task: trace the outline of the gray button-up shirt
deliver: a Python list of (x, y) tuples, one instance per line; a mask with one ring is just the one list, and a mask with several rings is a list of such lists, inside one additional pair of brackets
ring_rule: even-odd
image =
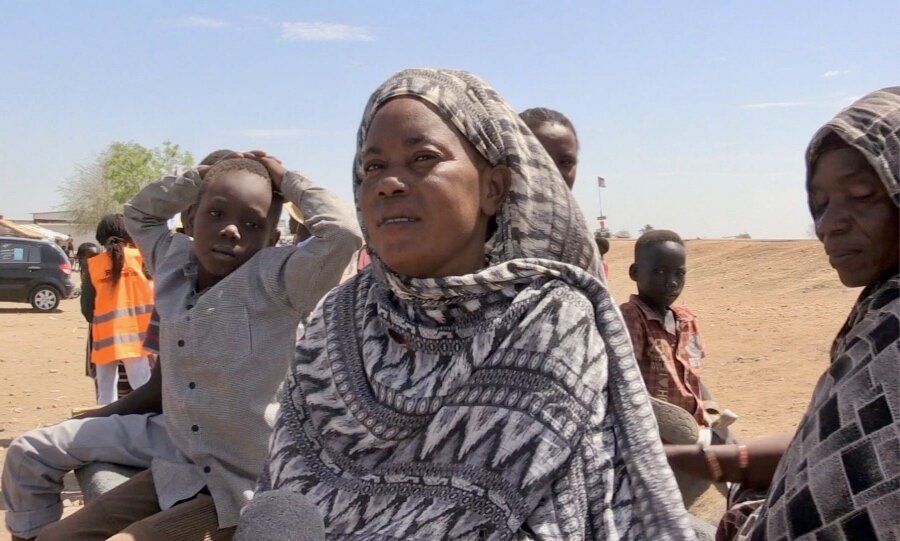
[(152, 468), (160, 505), (164, 509), (195, 495), (207, 485), (216, 505), (220, 528), (237, 525), (240, 509), (252, 498), (254, 485), (267, 453), (268, 441), (278, 404), (275, 395), (286, 374), (292, 354), (297, 326), (337, 282), (355, 250), (361, 245), (361, 234), (352, 208), (330, 192), (315, 185), (298, 173), (287, 173), (281, 189), (287, 200), (297, 204), (313, 237), (300, 247), (265, 248), (201, 295), (195, 294), (197, 265), (191, 238), (168, 230), (167, 220), (196, 201), (200, 179), (194, 171), (181, 176), (165, 178), (146, 187), (124, 209), (127, 227), (154, 275), (156, 307), (160, 316), (160, 346), (163, 409), (169, 436), (185, 458), (181, 462), (155, 459)]

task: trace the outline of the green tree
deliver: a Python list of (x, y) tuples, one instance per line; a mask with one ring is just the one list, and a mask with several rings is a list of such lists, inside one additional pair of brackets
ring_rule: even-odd
[(642, 235), (654, 229), (653, 225), (647, 224), (646, 225), (639, 229), (639, 233)]
[(190, 152), (181, 150), (179, 145), (165, 140), (159, 147), (147, 148), (135, 142), (113, 142), (90, 164), (78, 167), (76, 173), (59, 189), (63, 200), (62, 207), (70, 212), (81, 230), (91, 231), (104, 215), (121, 211), (123, 205), (148, 183), (174, 171), (178, 167), (191, 167), (195, 163)]

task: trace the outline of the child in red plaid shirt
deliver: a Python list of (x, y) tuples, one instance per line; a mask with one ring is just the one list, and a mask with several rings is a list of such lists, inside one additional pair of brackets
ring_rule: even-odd
[[(629, 276), (637, 283), (638, 295), (632, 295), (629, 301), (621, 305), (621, 310), (630, 333), (636, 358), (649, 394), (653, 397), (677, 406), (691, 414), (699, 428), (724, 428), (736, 417), (729, 411), (721, 412), (701, 382), (702, 369), (701, 362), (705, 355), (695, 315), (685, 306), (672, 306), (683, 290), (686, 273), (686, 257), (684, 243), (676, 233), (666, 230), (651, 230), (640, 237), (635, 245), (635, 260), (629, 269)], [(722, 432), (716, 440), (727, 437)]]

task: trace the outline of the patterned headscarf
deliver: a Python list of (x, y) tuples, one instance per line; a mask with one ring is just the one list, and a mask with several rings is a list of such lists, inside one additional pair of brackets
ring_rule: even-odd
[[(407, 70), (392, 77), (374, 93), (365, 110), (358, 141), (361, 149), (375, 113), (389, 98), (411, 95), (434, 106), (491, 164), (506, 164), (512, 172), (510, 191), (496, 219), (496, 230), (486, 244), (486, 267), (469, 275), (419, 279), (393, 273), (374, 253), (372, 265), (330, 293), (310, 317), (285, 386), (285, 396), (258, 490), (288, 489), (305, 493), (323, 514), (329, 536), (342, 539), (451, 539), (498, 541), (537, 537), (546, 540), (642, 539), (671, 540), (693, 539), (686, 513), (662, 447), (653, 413), (622, 319), (604, 283), (592, 271), (598, 260), (593, 242), (577, 206), (550, 157), (513, 110), (483, 81), (463, 71)], [(361, 181), (359, 157), (354, 164), (355, 188)]]
[(885, 88), (871, 93), (858, 100), (838, 114), (829, 122), (816, 132), (806, 151), (807, 177), (807, 189), (808, 193), (814, 166), (821, 154), (821, 145), (829, 134), (834, 133), (850, 146), (862, 153), (884, 184), (888, 194), (896, 205), (900, 207), (900, 170), (896, 167), (900, 160), (900, 86)]

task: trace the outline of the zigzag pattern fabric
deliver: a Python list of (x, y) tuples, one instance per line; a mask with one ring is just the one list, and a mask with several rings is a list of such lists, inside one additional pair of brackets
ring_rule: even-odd
[(620, 315), (605, 285), (588, 270), (599, 263), (579, 210), (549, 157), (527, 128), (490, 87), (468, 73), (414, 69), (394, 76), (372, 96), (360, 130), (360, 144), (378, 107), (393, 96), (412, 95), (433, 104), (493, 164), (508, 164), (513, 174), (512, 187), (487, 250), (486, 268), (471, 275), (418, 280), (392, 273), (373, 252), (373, 265), (329, 294), (310, 318), (284, 389), (284, 397), (258, 490), (289, 489), (307, 494), (324, 516), (328, 539), (508, 540), (693, 539), (687, 516), (659, 440), (655, 419)]

